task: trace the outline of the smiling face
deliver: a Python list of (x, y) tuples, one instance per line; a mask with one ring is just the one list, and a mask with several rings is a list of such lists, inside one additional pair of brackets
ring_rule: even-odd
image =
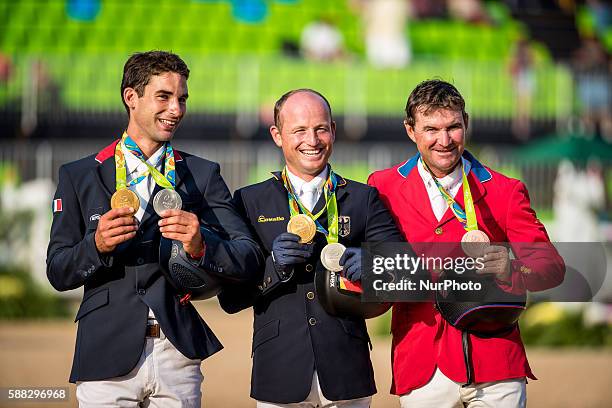
[(270, 132), (276, 145), (282, 149), (288, 169), (297, 176), (306, 181), (310, 181), (324, 169), (332, 152), (332, 148), (335, 138), (335, 123), (331, 120), (331, 116), (325, 101), (319, 96), (310, 92), (305, 91), (292, 94), (284, 103), (280, 112), (278, 127), (272, 125)]
[(148, 157), (163, 143), (170, 140), (186, 112), (186, 102), (188, 96), (186, 78), (181, 74), (174, 72), (166, 72), (159, 75), (153, 75), (144, 89), (143, 95), (139, 96), (134, 88), (125, 88), (124, 93), (124, 100), (129, 108), (130, 117), (127, 132), (130, 137), (134, 140)]
[(411, 140), (415, 142), (423, 160), (438, 179), (451, 173), (459, 161), (464, 150), (465, 134), (468, 125), (466, 114), (465, 121), (461, 111), (442, 108), (432, 109), (428, 112), (418, 107), (415, 113), (415, 125), (411, 126), (405, 121), (405, 128)]

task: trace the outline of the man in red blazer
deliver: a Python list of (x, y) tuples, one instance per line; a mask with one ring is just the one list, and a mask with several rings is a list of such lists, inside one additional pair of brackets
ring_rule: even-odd
[[(417, 145), (418, 154), (400, 165), (373, 173), (369, 179), (369, 184), (376, 187), (409, 242), (460, 242), (466, 232), (468, 223), (448, 206), (454, 202), (464, 210), (463, 179), (468, 180), (478, 229), (493, 243), (509, 243), (515, 258), (511, 260), (507, 246), (491, 245), (484, 252), (484, 267), (479, 273), (491, 275), (503, 291), (516, 294), (547, 289), (559, 285), (563, 280), (565, 268), (564, 262), (550, 242), (544, 227), (531, 207), (527, 189), (519, 180), (509, 178), (482, 165), (464, 147), (468, 119), (463, 98), (453, 85), (438, 79), (420, 83), (408, 98), (404, 123), (408, 136)], [(486, 338), (469, 334), (471, 370), (468, 374), (462, 343), (462, 332), (445, 321), (431, 302), (408, 302), (394, 304), (392, 319), (392, 360), (393, 376), (392, 393), (400, 396), (401, 407), (524, 407), (526, 400), (526, 377), (535, 379), (528, 363), (518, 327), (502, 335)], [(469, 373), (472, 381), (467, 385)]]

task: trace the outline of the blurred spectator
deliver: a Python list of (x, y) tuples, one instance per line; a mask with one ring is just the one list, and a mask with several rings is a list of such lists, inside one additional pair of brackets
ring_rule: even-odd
[(412, 55), (407, 29), (410, 9), (408, 0), (353, 0), (352, 3), (359, 11), (365, 26), (365, 32), (366, 52), (368, 60), (375, 68), (402, 68), (410, 63)]
[(606, 2), (599, 0), (587, 0), (586, 4), (590, 12), (593, 17), (595, 28), (598, 36), (603, 37), (606, 33), (610, 25), (612, 18), (612, 11), (610, 5)]
[(57, 119), (61, 113), (63, 108), (61, 97), (61, 89), (59, 84), (51, 75), (45, 62), (41, 59), (36, 59), (31, 63), (30, 70), (31, 83), (29, 81), (23, 96), (24, 100), (22, 105), (21, 130), (22, 136), (27, 137), (31, 136), (38, 126), (40, 121), (47, 121)]
[(5, 55), (0, 52), (0, 84), (4, 84), (8, 82), (11, 76), (12, 72), (12, 62), (10, 57), (6, 55)]
[(574, 58), (574, 65), (579, 98), (581, 105), (581, 119), (585, 132), (601, 136), (608, 140), (612, 140), (612, 115), (610, 114), (612, 102), (611, 66), (609, 56), (602, 44), (594, 37), (584, 39), (581, 46), (576, 52)]
[(483, 23), (488, 24), (490, 20), (482, 4), (479, 0), (447, 0), (447, 4), (449, 15), (453, 18), (467, 22), (479, 24)]
[(554, 196), (553, 207), (555, 219), (555, 239), (561, 242), (600, 242), (599, 220), (599, 214), (605, 207), (605, 185), (601, 166), (594, 162), (590, 162), (585, 170), (578, 169), (568, 160), (563, 160), (559, 165), (557, 176), (554, 186)]
[(503, 0), (510, 8), (514, 12), (540, 12), (544, 10), (559, 10), (558, 0)]
[(446, 0), (411, 0), (410, 3), (411, 5), (412, 17), (416, 19), (439, 18), (447, 18), (447, 13)]
[(308, 60), (328, 62), (340, 59), (344, 56), (344, 42), (343, 35), (330, 19), (322, 17), (317, 20), (310, 23), (302, 31), (300, 44), (302, 56)]
[(521, 140), (527, 140), (530, 135), (530, 116), (532, 101), (536, 83), (534, 68), (534, 60), (528, 39), (521, 38), (516, 42), (513, 53), (510, 60), (509, 69), (513, 80), (515, 93), (515, 103), (516, 109), (513, 117), (512, 130), (515, 137)]

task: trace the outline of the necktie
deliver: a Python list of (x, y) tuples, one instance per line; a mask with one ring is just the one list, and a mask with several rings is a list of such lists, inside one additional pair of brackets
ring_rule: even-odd
[(317, 187), (313, 185), (304, 184), (302, 188), (302, 194), (300, 200), (305, 207), (310, 211), (312, 211), (316, 203), (316, 197)]

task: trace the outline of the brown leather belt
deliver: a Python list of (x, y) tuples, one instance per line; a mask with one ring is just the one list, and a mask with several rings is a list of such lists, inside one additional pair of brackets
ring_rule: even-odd
[(160, 336), (160, 328), (159, 324), (147, 324), (146, 329), (146, 337), (152, 337), (159, 338)]

